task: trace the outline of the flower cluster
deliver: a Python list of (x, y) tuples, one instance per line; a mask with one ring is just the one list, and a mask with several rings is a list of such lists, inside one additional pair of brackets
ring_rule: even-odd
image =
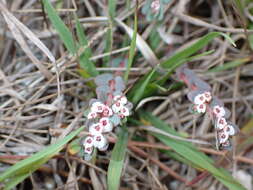
[(105, 151), (108, 146), (108, 142), (106, 136), (111, 131), (117, 126), (124, 122), (126, 117), (130, 115), (132, 107), (132, 104), (128, 101), (126, 97), (123, 93), (123, 90), (125, 90), (125, 85), (123, 79), (119, 76), (114, 77), (112, 74), (103, 74), (96, 77), (95, 82), (97, 86), (96, 90), (97, 98), (99, 99), (92, 99), (90, 102), (90, 107), (87, 113), (87, 124), (89, 127), (89, 133), (83, 142), (84, 151), (86, 160), (90, 159), (93, 152), (94, 148), (98, 148), (101, 151)]
[(177, 70), (177, 74), (180, 79), (185, 82), (190, 89), (190, 91), (187, 95), (189, 100), (193, 103), (190, 110), (195, 113), (203, 113), (208, 112), (214, 124), (217, 134), (218, 144), (218, 148), (223, 149), (228, 149), (231, 147), (231, 143), (228, 137), (235, 135), (239, 131), (237, 126), (228, 121), (227, 120), (231, 115), (229, 110), (225, 108), (223, 103), (216, 97), (211, 95), (211, 87), (205, 82), (199, 78), (197, 76), (194, 72), (187, 67), (183, 66)]

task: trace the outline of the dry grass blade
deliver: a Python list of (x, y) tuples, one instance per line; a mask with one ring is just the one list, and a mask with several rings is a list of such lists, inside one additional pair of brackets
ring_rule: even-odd
[[(159, 60), (158, 59), (147, 43), (143, 40), (141, 36), (137, 33), (136, 40), (136, 45), (146, 60), (150, 65), (154, 66), (159, 64)], [(119, 19), (115, 19), (118, 24), (123, 28), (130, 37), (131, 38), (132, 38), (134, 33), (133, 29), (132, 29)]]
[(27, 55), (33, 62), (36, 66), (46, 78), (50, 79), (52, 76), (52, 74), (48, 71), (46, 67), (42, 65), (42, 64), (33, 54), (31, 50), (28, 46), (21, 32), (16, 26), (16, 25), (10, 17), (8, 13), (6, 8), (5, 7), (1, 2), (0, 5), (1, 12), (6, 22), (14, 37), (20, 45), (21, 46), (23, 50)]

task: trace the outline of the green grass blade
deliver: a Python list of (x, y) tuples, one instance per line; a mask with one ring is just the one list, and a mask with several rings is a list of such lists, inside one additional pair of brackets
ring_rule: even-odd
[(228, 62), (223, 65), (217, 66), (209, 70), (208, 72), (218, 72), (234, 68), (239, 66), (251, 60), (249, 59), (251, 58), (245, 58), (241, 59), (238, 59), (234, 61)]
[(92, 52), (90, 48), (88, 46), (87, 48), (88, 42), (84, 32), (83, 28), (80, 23), (78, 18), (75, 15), (75, 20), (77, 32), (78, 39), (80, 43), (81, 47), (85, 48), (83, 53), (81, 54), (79, 60), (80, 58), (80, 65), (82, 69), (86, 70), (89, 75), (95, 77), (93, 76), (97, 76), (99, 74), (97, 70), (96, 69), (94, 62), (90, 61), (90, 57), (92, 56)]
[(136, 7), (136, 9), (134, 17), (134, 31), (133, 36), (131, 42), (129, 53), (129, 56), (127, 66), (127, 71), (125, 72), (124, 79), (127, 83), (128, 80), (128, 76), (129, 76), (130, 69), (132, 65), (133, 60), (135, 52), (136, 45), (137, 31), (138, 26), (137, 13), (138, 7)]
[(111, 190), (118, 190), (119, 188), (120, 183), (120, 179), (124, 163), (125, 153), (126, 155), (127, 144), (128, 138), (128, 134), (126, 129), (122, 127), (121, 129), (122, 129), (119, 135), (117, 142), (114, 147), (109, 165), (108, 172), (108, 179), (107, 177), (108, 189)]
[(137, 104), (140, 99), (142, 98), (146, 88), (150, 82), (150, 81), (152, 77), (155, 72), (155, 70), (151, 70), (153, 71), (148, 75), (146, 77), (143, 81), (141, 86), (137, 89), (136, 90), (134, 95), (131, 101), (132, 101), (133, 104)]
[[(207, 156), (203, 153), (197, 150), (197, 149), (193, 144), (183, 141), (172, 139), (163, 135), (154, 133), (151, 133), (162, 142), (170, 147), (176, 152), (184, 158), (188, 160), (198, 167), (206, 170), (209, 172), (221, 182), (231, 190), (245, 190), (245, 188), (238, 182), (227, 172), (222, 168), (217, 168), (214, 166), (214, 162)], [(142, 116), (145, 120), (149, 121), (152, 125), (164, 131), (165, 132), (180, 136), (177, 132), (165, 123), (159, 119), (149, 113), (142, 112)]]
[(24, 179), (20, 176), (24, 176), (33, 172), (46, 162), (52, 157), (60, 151), (64, 146), (67, 143), (72, 139), (84, 129), (84, 127), (80, 127), (80, 128), (71, 133), (67, 136), (64, 138), (57, 141), (56, 143), (49, 146), (39, 152), (36, 153), (30, 157), (20, 161), (6, 170), (5, 172), (0, 175), (0, 182), (6, 183), (10, 183), (10, 181), (14, 180), (14, 181), (19, 179), (18, 183), (22, 181), (19, 181)]
[(43, 0), (44, 10), (45, 8), (46, 13), (47, 13), (50, 20), (54, 27), (57, 31), (59, 34), (60, 38), (63, 42), (68, 51), (72, 54), (74, 54), (76, 53), (76, 49), (75, 44), (73, 39), (72, 34), (70, 31), (58, 15), (56, 11), (53, 7), (49, 0)]

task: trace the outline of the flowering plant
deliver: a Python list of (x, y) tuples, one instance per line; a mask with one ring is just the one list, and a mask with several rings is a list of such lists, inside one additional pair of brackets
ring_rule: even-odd
[(177, 74), (180, 79), (190, 88), (190, 92), (187, 95), (188, 99), (194, 104), (190, 108), (191, 113), (197, 113), (202, 114), (207, 112), (212, 120), (216, 130), (217, 146), (218, 149), (231, 149), (231, 144), (230, 137), (236, 135), (239, 131), (238, 127), (232, 123), (227, 120), (231, 114), (228, 109), (224, 107), (224, 103), (215, 96), (213, 96), (211, 92), (211, 87), (207, 83), (202, 80), (191, 70), (184, 65), (177, 70)]
[(89, 104), (90, 108), (85, 112), (85, 115), (88, 119), (86, 123), (88, 127), (89, 133), (83, 141), (84, 157), (87, 160), (91, 159), (94, 148), (98, 148), (101, 152), (107, 150), (108, 144), (107, 140), (106, 135), (114, 129), (114, 127), (119, 126), (122, 122), (126, 122), (126, 117), (131, 114), (132, 105), (127, 99), (123, 92), (125, 89), (125, 85), (123, 79), (119, 76), (115, 76), (111, 74), (103, 74), (95, 77), (97, 99), (92, 99)]

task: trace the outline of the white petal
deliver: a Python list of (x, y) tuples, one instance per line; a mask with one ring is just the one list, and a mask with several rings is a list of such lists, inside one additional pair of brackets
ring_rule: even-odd
[(107, 144), (108, 143), (106, 138), (101, 134), (99, 135), (95, 135), (94, 138), (94, 146), (100, 149), (103, 149)]
[(204, 104), (205, 103), (205, 99), (204, 94), (197, 94), (199, 95), (195, 96), (194, 100), (194, 104)]
[(100, 102), (94, 102), (91, 107), (91, 111), (93, 112), (102, 113), (103, 109), (103, 108), (105, 105)]
[(99, 124), (101, 123), (94, 123), (96, 124), (92, 124), (89, 128), (89, 131), (91, 135), (95, 135), (100, 134), (102, 133), (103, 127)]
[(213, 108), (213, 112), (214, 114), (217, 118), (224, 117), (226, 113), (225, 114), (225, 110), (224, 107), (220, 106), (216, 105), (218, 106), (214, 106)]
[(110, 121), (109, 118), (101, 118), (99, 121), (99, 122), (102, 127), (102, 131), (104, 132), (108, 132), (112, 131), (113, 127), (113, 126)]
[(93, 119), (97, 117), (97, 113), (95, 112), (90, 112), (87, 117), (89, 119)]
[(206, 109), (206, 105), (204, 104), (200, 104), (196, 105), (196, 111), (199, 113), (205, 113)]
[(228, 135), (232, 136), (235, 135), (236, 131), (232, 125), (227, 125), (225, 129), (225, 132), (229, 134)]
[(218, 118), (216, 122), (216, 125), (218, 129), (223, 129), (227, 124), (226, 119), (222, 117), (220, 118)]
[(212, 98), (211, 93), (208, 91), (207, 90), (204, 94), (205, 102), (210, 102)]

